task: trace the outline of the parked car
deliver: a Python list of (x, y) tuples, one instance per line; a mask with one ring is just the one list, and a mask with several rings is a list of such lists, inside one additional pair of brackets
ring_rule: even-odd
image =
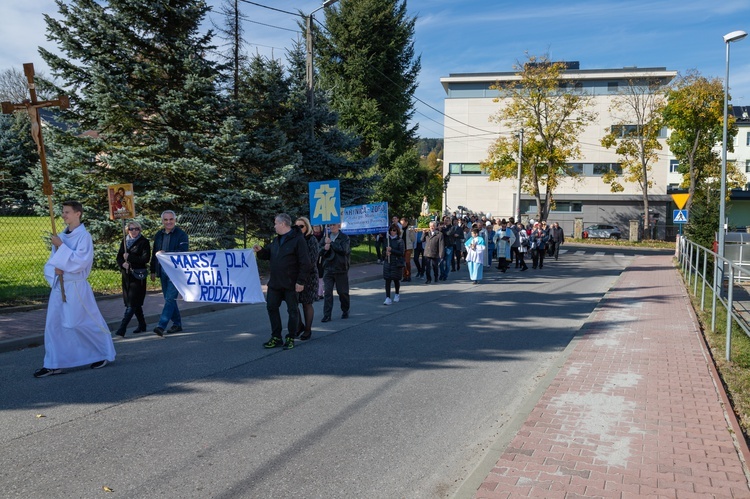
[(584, 229), (583, 234), (583, 238), (600, 238), (621, 239), (621, 233), (620, 229), (616, 226), (603, 224), (599, 224), (590, 226)]

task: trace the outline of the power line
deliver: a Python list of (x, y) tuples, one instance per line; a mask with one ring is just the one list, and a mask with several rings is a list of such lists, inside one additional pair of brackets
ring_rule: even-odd
[(298, 12), (291, 12), (261, 4), (247, 0), (240, 0), (241, 2), (253, 5), (271, 10), (291, 15), (295, 16), (304, 17), (303, 15)]

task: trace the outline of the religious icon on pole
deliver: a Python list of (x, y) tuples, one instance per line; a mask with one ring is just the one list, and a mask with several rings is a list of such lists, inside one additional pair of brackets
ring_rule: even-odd
[(108, 185), (109, 213), (110, 220), (122, 220), (135, 218), (134, 197), (132, 184), (118, 184), (109, 186)]
[[(42, 122), (39, 113), (39, 108), (52, 107), (58, 107), (63, 110), (69, 108), (69, 100), (67, 96), (59, 96), (57, 100), (45, 101), (38, 101), (34, 79), (35, 71), (32, 63), (23, 64), (31, 99), (26, 99), (20, 103), (1, 102), (2, 114), (11, 114), (18, 110), (24, 110), (28, 113), (31, 123), (31, 135), (36, 144), (41, 163), (43, 179), (43, 193), (47, 197), (51, 226), (52, 235), (57, 235), (54, 208), (52, 197), (53, 191), (49, 176), (42, 133)], [(62, 274), (59, 278), (63, 302), (66, 301)]]

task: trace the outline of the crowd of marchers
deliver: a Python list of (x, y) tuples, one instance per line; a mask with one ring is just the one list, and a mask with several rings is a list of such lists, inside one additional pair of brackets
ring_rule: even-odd
[[(558, 259), (560, 247), (565, 241), (564, 232), (557, 222), (548, 225), (546, 221), (529, 220), (527, 224), (515, 221), (513, 217), (506, 219), (471, 216), (453, 216), (433, 217), (427, 228), (411, 228), (407, 219), (394, 217), (388, 234), (377, 234), (375, 246), (379, 264), (387, 260), (386, 249), (395, 245), (393, 241), (398, 238), (403, 240), (403, 254), (399, 253), (399, 263), (403, 267), (402, 281), (411, 281), (411, 258), (416, 269), (416, 277), (424, 280), (425, 284), (447, 280), (451, 272), (459, 271), (463, 262), (468, 267), (470, 279), (476, 285), (482, 280), (483, 270), (495, 265), (498, 270), (505, 272), (513, 265), (523, 271), (528, 269), (527, 259), (531, 260), (533, 270), (543, 268), (545, 256)], [(386, 287), (386, 297), (390, 296)]]
[[(421, 278), (425, 284), (437, 284), (466, 266), (472, 284), (480, 284), (485, 270), (494, 266), (503, 273), (512, 267), (526, 272), (530, 258), (533, 269), (543, 269), (545, 257), (558, 259), (560, 247), (564, 242), (564, 233), (558, 223), (531, 220), (525, 225), (514, 220), (471, 216), (433, 217), (427, 228), (414, 228), (407, 218), (393, 217), (386, 233), (376, 234), (375, 247), (385, 285), (385, 306), (401, 301), (401, 283)], [(295, 340), (311, 339), (314, 316), (314, 301), (324, 299), (322, 323), (332, 321), (334, 288), (339, 298), (342, 319), (349, 318), (350, 298), (348, 277), (351, 249), (350, 240), (338, 224), (312, 226), (306, 217), (292, 218), (283, 212), (274, 218), (275, 237), (266, 245), (252, 247), (258, 258), (269, 262), (266, 302), (272, 337), (262, 345), (266, 348), (293, 349)], [(115, 349), (106, 323), (99, 312), (87, 279), (93, 265), (93, 246), (91, 237), (82, 222), (83, 206), (78, 201), (63, 202), (63, 218), (67, 226), (62, 234), (52, 236), (53, 251), (44, 271), (51, 288), (45, 332), (45, 355), (43, 367), (34, 373), (34, 377), (45, 377), (61, 373), (63, 369), (88, 364), (94, 369), (102, 368), (115, 359)], [(189, 236), (177, 226), (175, 211), (167, 210), (161, 214), (162, 228), (155, 236), (152, 245), (141, 233), (141, 226), (135, 221), (129, 222), (117, 256), (117, 264), (122, 274), (122, 286), (125, 314), (114, 335), (124, 337), (132, 317), (139, 323), (133, 334), (145, 332), (147, 327), (143, 311), (147, 276), (160, 279), (165, 303), (154, 333), (159, 336), (183, 331), (182, 320), (177, 304), (178, 290), (158, 264), (157, 254), (189, 250)], [(287, 334), (284, 338), (280, 308), (283, 301), (287, 308)]]

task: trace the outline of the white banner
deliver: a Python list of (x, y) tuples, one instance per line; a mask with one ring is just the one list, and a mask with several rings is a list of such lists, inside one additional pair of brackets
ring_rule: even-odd
[(249, 250), (228, 250), (162, 253), (157, 254), (162, 271), (166, 273), (184, 299), (189, 302), (244, 303), (265, 303), (260, 281), (255, 252)]
[(388, 203), (385, 202), (371, 204), (346, 207), (342, 208), (342, 231), (349, 235), (372, 234), (383, 232), (387, 232), (390, 222), (388, 218)]

